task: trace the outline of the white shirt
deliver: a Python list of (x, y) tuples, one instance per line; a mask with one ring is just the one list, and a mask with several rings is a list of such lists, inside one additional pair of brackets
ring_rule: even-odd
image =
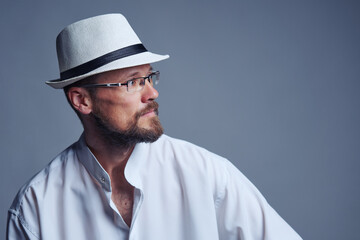
[(8, 218), (7, 239), (84, 240), (100, 239), (165, 240), (189, 240), (246, 239), (253, 240), (262, 239), (283, 240), (301, 239), (299, 235), (272, 209), (261, 194), (246, 177), (227, 160), (195, 145), (163, 135), (159, 140), (150, 144), (142, 143), (136, 145), (125, 169), (125, 176), (128, 182), (135, 187), (132, 224), (130, 228), (126, 225), (111, 198), (111, 185), (109, 176), (87, 147), (83, 136), (75, 143), (60, 154), (45, 168), (32, 178), (19, 192), (9, 210)]

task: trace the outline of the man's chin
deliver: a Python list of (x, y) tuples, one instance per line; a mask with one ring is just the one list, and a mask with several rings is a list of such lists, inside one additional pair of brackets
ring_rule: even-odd
[(150, 122), (145, 126), (141, 127), (139, 126), (141, 134), (141, 135), (145, 137), (144, 139), (148, 139), (148, 141), (143, 141), (146, 142), (153, 142), (157, 140), (163, 133), (163, 128), (158, 117), (156, 116), (153, 118), (152, 118)]
[(150, 117), (142, 117), (138, 120), (137, 125), (140, 128), (146, 130), (150, 130), (150, 131), (154, 129), (159, 127), (159, 124), (161, 127), (160, 121), (157, 115)]

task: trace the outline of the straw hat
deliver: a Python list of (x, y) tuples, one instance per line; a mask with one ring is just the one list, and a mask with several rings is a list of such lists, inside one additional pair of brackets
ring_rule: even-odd
[(161, 55), (148, 52), (124, 16), (120, 14), (106, 14), (82, 20), (74, 23), (63, 29), (57, 37), (56, 42), (57, 52), (60, 74), (60, 78), (55, 80), (45, 82), (53, 88), (59, 89), (92, 75), (112, 70), (152, 63), (166, 59), (170, 56), (166, 55)]

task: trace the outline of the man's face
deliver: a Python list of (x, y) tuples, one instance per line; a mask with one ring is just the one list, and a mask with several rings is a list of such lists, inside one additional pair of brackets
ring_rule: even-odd
[[(94, 94), (91, 94), (92, 102), (92, 115), (95, 121), (97, 128), (107, 141), (112, 144), (126, 146), (130, 146), (139, 142), (152, 142), (158, 139), (163, 132), (162, 127), (158, 118), (158, 104), (154, 101), (158, 96), (158, 92), (147, 81), (144, 87), (141, 91), (129, 93), (126, 86), (107, 88), (97, 88)], [(151, 66), (147, 64), (139, 66), (116, 70), (100, 74), (97, 78), (97, 83), (125, 83), (129, 80), (135, 78), (148, 76), (151, 72)]]

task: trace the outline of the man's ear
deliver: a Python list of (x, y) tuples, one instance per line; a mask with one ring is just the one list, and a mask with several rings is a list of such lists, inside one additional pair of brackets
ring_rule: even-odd
[(68, 90), (67, 95), (67, 96), (74, 109), (78, 111), (80, 113), (86, 115), (91, 113), (92, 109), (92, 104), (90, 96), (88, 92), (84, 88), (76, 87), (72, 87)]

